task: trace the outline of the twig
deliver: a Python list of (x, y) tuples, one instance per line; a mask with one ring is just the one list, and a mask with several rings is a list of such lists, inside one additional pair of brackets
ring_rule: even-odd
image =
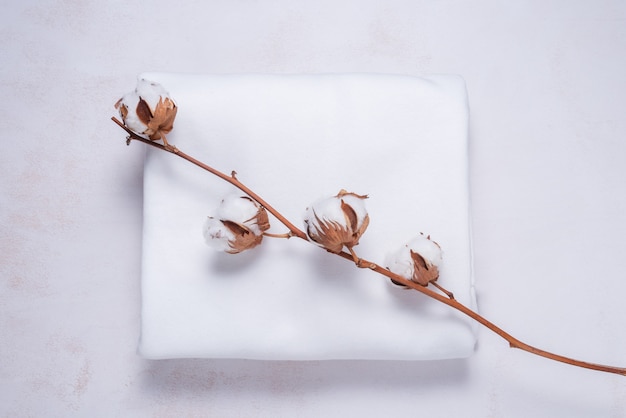
[[(447, 296), (440, 294), (426, 287), (404, 278), (373, 262), (358, 257), (351, 247), (348, 252), (341, 252), (336, 254), (351, 262), (355, 263), (357, 267), (370, 269), (390, 279), (395, 282), (417, 291), (450, 307), (464, 314), (487, 328), (508, 342), (511, 348), (515, 348), (556, 361), (579, 367), (626, 376), (626, 368), (622, 368), (598, 364), (577, 360), (543, 350), (522, 342), (476, 312), (457, 301), (451, 293), (436, 283), (430, 282)], [(148, 139), (142, 137), (129, 130), (124, 124), (114, 117), (111, 119), (128, 133), (127, 144), (132, 140), (136, 140), (165, 151), (169, 152), (190, 162), (226, 181), (239, 189), (262, 206), (290, 230), (284, 237), (295, 236), (310, 242), (305, 232), (295, 226), (264, 200), (237, 179), (236, 172), (232, 171), (231, 175), (227, 175), (211, 167), (180, 151), (174, 146), (168, 145), (167, 147)]]
[[(626, 376), (626, 368), (622, 368), (598, 364), (577, 360), (543, 350), (522, 342), (474, 311), (459, 302), (455, 299), (446, 297), (412, 281), (406, 279), (372, 262), (361, 259), (361, 263), (367, 263), (372, 270), (396, 282), (422, 293), (459, 311), (473, 319), (492, 331), (508, 342), (511, 348), (515, 348), (553, 360), (584, 368)], [(348, 261), (354, 261), (351, 253), (343, 252), (338, 254)]]
[(264, 200), (237, 179), (235, 170), (231, 172), (231, 175), (227, 175), (217, 170), (186, 154), (175, 147), (166, 147), (161, 144), (142, 137), (129, 130), (125, 125), (116, 118), (112, 116), (112, 120), (126, 131), (129, 135), (127, 142), (129, 145), (131, 140), (136, 140), (152, 146), (161, 150), (169, 152), (194, 164), (224, 180), (236, 187), (262, 206), (284, 225), (289, 229), (290, 233), (294, 236), (308, 241), (307, 234), (294, 225)]

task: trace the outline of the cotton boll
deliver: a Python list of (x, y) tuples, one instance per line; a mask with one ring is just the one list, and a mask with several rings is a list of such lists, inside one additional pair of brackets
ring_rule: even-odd
[(252, 199), (246, 196), (231, 195), (223, 199), (217, 209), (215, 217), (208, 217), (204, 224), (203, 233), (206, 244), (217, 250), (235, 254), (253, 248), (261, 243), (265, 231), (269, 229), (269, 219), (265, 209)]
[(126, 94), (115, 104), (115, 108), (118, 109), (125, 126), (138, 135), (154, 140), (162, 139), (165, 145), (168, 145), (164, 135), (173, 130), (173, 123), (177, 113), (177, 106), (166, 90), (160, 84), (143, 79), (139, 79), (135, 90)]
[(388, 270), (404, 278), (425, 286), (439, 278), (439, 268), (442, 264), (443, 260), (442, 251), (439, 245), (428, 236), (421, 234), (408, 243), (394, 252), (388, 254), (385, 260), (385, 265)]
[(358, 244), (360, 238), (367, 228), (369, 221), (369, 217), (363, 201), (368, 196), (363, 196), (341, 190), (336, 196), (320, 199), (307, 208), (304, 221), (307, 233), (311, 240), (329, 251), (336, 253), (341, 252), (344, 246), (350, 249)]

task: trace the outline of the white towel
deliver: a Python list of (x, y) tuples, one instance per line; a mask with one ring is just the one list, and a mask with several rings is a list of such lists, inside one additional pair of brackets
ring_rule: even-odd
[[(306, 207), (320, 197), (334, 195), (341, 189), (368, 195), (370, 226), (355, 249), (361, 257), (383, 264), (386, 253), (396, 249), (422, 231), (442, 246), (445, 258), (438, 283), (452, 291), (459, 301), (475, 309), (471, 260), (468, 193), (468, 111), (465, 84), (459, 76), (416, 77), (392, 75), (190, 75), (146, 72), (139, 76), (161, 83), (179, 105), (178, 115), (168, 141), (183, 151), (224, 172), (237, 171), (239, 178), (300, 228)], [(144, 176), (144, 227), (142, 281), (142, 325), (139, 352), (147, 358), (232, 358), (300, 360), (339, 359), (425, 360), (468, 357), (474, 351), (476, 326), (467, 317), (417, 292), (396, 287), (386, 279), (297, 238), (285, 239), (265, 238), (261, 247), (236, 255), (216, 252), (204, 244), (201, 227), (223, 196), (235, 192), (235, 188), (174, 155), (148, 147)], [(271, 217), (271, 232), (280, 233), (287, 230)]]

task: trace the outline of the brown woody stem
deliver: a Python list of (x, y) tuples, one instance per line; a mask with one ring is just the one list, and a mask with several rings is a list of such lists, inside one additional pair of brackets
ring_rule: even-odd
[(429, 283), (431, 284), (442, 292), (447, 295), (448, 298), (453, 299), (454, 299), (454, 297), (453, 293), (449, 291), (442, 286), (437, 283), (438, 282), (433, 281)]
[[(368, 263), (371, 269), (380, 274), (394, 281), (410, 288), (418, 291), (463, 313), (492, 331), (508, 342), (511, 348), (517, 348), (542, 357), (579, 367), (626, 376), (626, 368), (622, 368), (598, 364), (577, 360), (536, 348), (517, 339), (490, 321), (459, 302), (455, 299), (446, 297), (412, 281), (406, 279), (372, 262), (361, 260), (364, 263)], [(353, 261), (352, 254), (345, 252), (337, 254), (347, 260)]]
[[(447, 295), (445, 296), (396, 274), (384, 268), (377, 264), (358, 257), (351, 247), (348, 252), (336, 253), (341, 257), (354, 263), (359, 267), (366, 267), (390, 279), (395, 282), (417, 291), (450, 307), (464, 314), (487, 328), (508, 342), (511, 348), (515, 348), (556, 361), (579, 367), (626, 376), (626, 368), (622, 368), (604, 365), (577, 360), (536, 348), (517, 339), (476, 312), (457, 301), (450, 292), (434, 282), (432, 284)], [(151, 140), (142, 137), (129, 130), (124, 124), (114, 117), (111, 119), (128, 133), (127, 144), (132, 140), (136, 140), (180, 157), (198, 166), (235, 186), (262, 206), (284, 225), (289, 229), (290, 233), (280, 235), (280, 237), (294, 236), (309, 241), (305, 232), (295, 226), (259, 196), (243, 184), (236, 177), (236, 172), (232, 171), (230, 176), (223, 173), (201, 162), (170, 145), (164, 146)], [(269, 236), (277, 236), (274, 234), (265, 234)]]
[(136, 140), (170, 153), (186, 160), (226, 181), (239, 189), (262, 206), (284, 225), (287, 227), (292, 235), (308, 241), (307, 234), (291, 223), (287, 219), (255, 193), (237, 179), (235, 170), (231, 172), (231, 175), (227, 175), (219, 171), (184, 153), (175, 147), (168, 144), (168, 148), (163, 145), (142, 137), (129, 130), (125, 125), (116, 118), (112, 116), (112, 120), (126, 131), (129, 135), (127, 145), (132, 140)]
[(291, 232), (283, 233), (284, 234), (279, 234), (264, 232), (263, 235), (264, 237), (275, 238), (284, 238), (288, 239), (292, 237), (293, 236)]

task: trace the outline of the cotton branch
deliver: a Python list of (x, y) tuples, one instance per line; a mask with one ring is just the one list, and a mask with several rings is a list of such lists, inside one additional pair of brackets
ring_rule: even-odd
[(224, 180), (237, 188), (260, 204), (278, 220), (289, 229), (291, 235), (308, 241), (307, 234), (294, 225), (281, 214), (271, 206), (267, 202), (238, 180), (236, 176), (236, 172), (232, 171), (230, 175), (221, 172), (188, 155), (174, 147), (167, 148), (161, 144), (140, 136), (130, 130), (120, 121), (116, 118), (112, 116), (112, 120), (128, 133), (127, 144), (134, 140), (139, 141), (156, 148), (168, 152), (186, 160), (199, 167)]
[[(358, 267), (366, 267), (379, 274), (386, 277), (396, 283), (417, 291), (450, 307), (464, 314), (492, 331), (508, 342), (511, 348), (515, 348), (556, 361), (583, 368), (626, 376), (626, 368), (598, 364), (577, 360), (543, 350), (522, 342), (476, 312), (457, 301), (452, 294), (434, 282), (429, 282), (424, 285), (408, 280), (373, 262), (357, 257), (353, 249), (349, 247), (350, 252), (340, 251), (329, 251), (353, 263)], [(295, 226), (262, 198), (238, 180), (235, 171), (227, 175), (201, 162), (170, 145), (166, 146), (135, 134), (116, 118), (112, 116), (112, 120), (128, 133), (127, 145), (134, 139), (156, 148), (170, 153), (188, 161), (233, 185), (254, 200), (269, 212), (290, 231), (285, 237), (294, 236), (311, 243), (306, 233)], [(445, 296), (428, 288), (430, 283), (446, 294)]]

